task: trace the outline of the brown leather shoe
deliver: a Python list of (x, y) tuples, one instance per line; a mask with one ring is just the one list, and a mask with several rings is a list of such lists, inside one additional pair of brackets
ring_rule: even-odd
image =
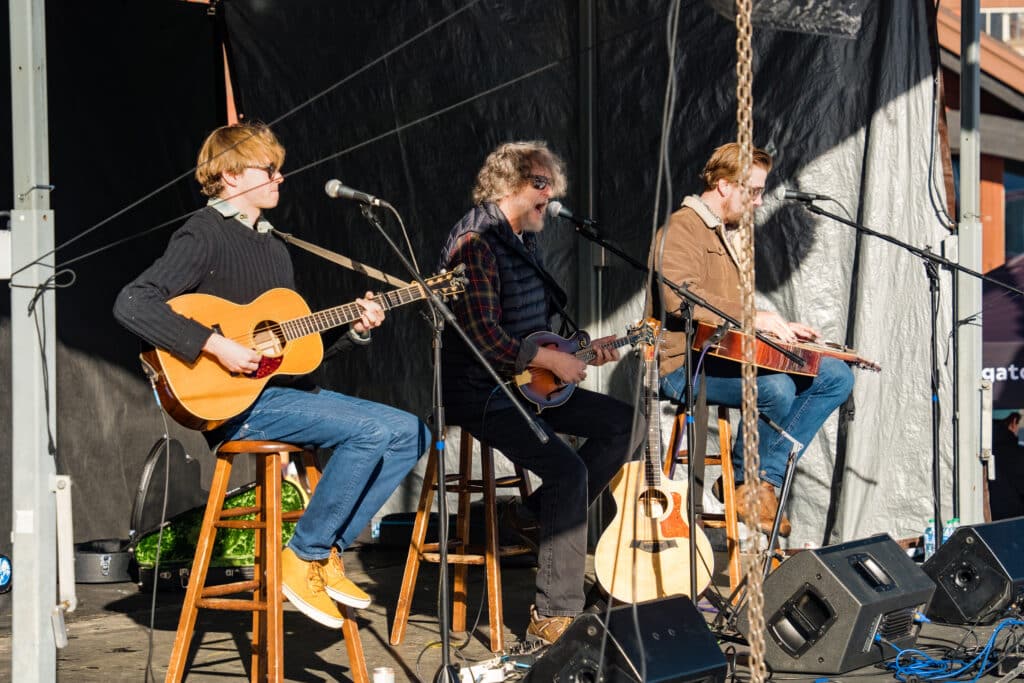
[[(760, 481), (757, 492), (759, 519), (759, 527), (762, 532), (770, 535), (778, 507), (778, 502), (773, 485), (766, 481)], [(747, 515), (746, 482), (736, 487), (736, 501), (737, 513), (743, 520)], [(788, 537), (791, 532), (791, 524), (784, 513), (780, 519), (779, 536)]]
[(565, 632), (573, 620), (572, 617), (564, 616), (542, 617), (537, 613), (535, 606), (531, 605), (530, 612), (530, 623), (526, 631), (528, 639), (540, 640), (545, 645), (550, 645), (557, 641)]

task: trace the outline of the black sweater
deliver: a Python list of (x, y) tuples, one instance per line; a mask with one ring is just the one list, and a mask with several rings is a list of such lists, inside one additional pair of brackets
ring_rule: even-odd
[[(203, 346), (213, 330), (196, 321), (177, 314), (165, 302), (181, 294), (194, 292), (214, 295), (238, 304), (246, 304), (270, 289), (277, 287), (295, 289), (293, 266), (286, 245), (272, 234), (258, 232), (234, 218), (226, 218), (214, 208), (208, 207), (198, 212), (173, 234), (163, 255), (119, 293), (114, 308), (114, 316), (120, 323), (150, 344), (167, 351), (190, 363), (198, 359)], [(345, 334), (329, 352), (352, 346), (351, 339)]]

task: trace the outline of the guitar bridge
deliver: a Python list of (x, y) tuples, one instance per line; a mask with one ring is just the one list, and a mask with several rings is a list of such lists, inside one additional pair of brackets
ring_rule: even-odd
[(631, 547), (649, 553), (655, 553), (678, 547), (674, 540), (668, 539), (663, 540), (645, 541), (639, 540), (635, 540), (631, 543)]

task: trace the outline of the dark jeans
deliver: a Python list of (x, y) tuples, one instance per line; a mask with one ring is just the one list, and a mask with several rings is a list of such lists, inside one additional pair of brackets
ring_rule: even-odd
[[(515, 409), (503, 409), (487, 414), (481, 422), (467, 422), (461, 425), (476, 438), (500, 451), (511, 461), (536, 474), (544, 482), (524, 503), (538, 516), (540, 539), (535, 605), (539, 613), (546, 616), (577, 616), (584, 607), (584, 578), (587, 547), (587, 509), (627, 459), (633, 412), (629, 405), (605, 395), (577, 388), (568, 401), (561, 406), (544, 410), (536, 419), (549, 438), (548, 444), (541, 445)], [(586, 437), (586, 443), (577, 451), (566, 444), (557, 434)]]

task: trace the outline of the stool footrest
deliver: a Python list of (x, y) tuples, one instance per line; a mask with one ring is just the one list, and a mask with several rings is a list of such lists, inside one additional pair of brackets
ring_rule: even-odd
[(219, 598), (209, 599), (203, 598), (196, 601), (196, 606), (199, 608), (226, 611), (266, 611), (267, 605), (265, 601), (260, 601), (239, 599)]
[(260, 513), (261, 508), (257, 506), (251, 506), (249, 507), (228, 508), (220, 510), (219, 518), (222, 519), (234, 518), (247, 515)]
[(244, 592), (251, 592), (257, 590), (260, 585), (260, 581), (256, 579), (209, 586), (204, 586), (200, 597), (205, 598), (216, 597)]
[[(465, 554), (449, 553), (447, 557), (448, 564), (457, 564), (480, 565), (485, 564), (485, 556), (481, 554)], [(429, 562), (440, 563), (440, 554), (435, 552), (422, 553), (422, 559)]]
[(219, 520), (212, 525), (217, 528), (234, 529), (265, 529), (267, 525), (264, 521), (254, 520)]

